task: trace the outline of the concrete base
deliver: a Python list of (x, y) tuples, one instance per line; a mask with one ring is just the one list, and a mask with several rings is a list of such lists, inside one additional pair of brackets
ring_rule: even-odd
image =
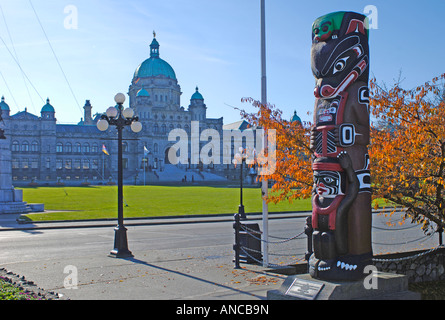
[(305, 274), (289, 276), (278, 290), (271, 290), (267, 292), (267, 299), (270, 300), (420, 300), (420, 293), (413, 292), (408, 290), (408, 276), (389, 273), (375, 272), (372, 276), (370, 275), (362, 280), (358, 281), (344, 282), (329, 282), (312, 278), (309, 274)]
[(26, 202), (0, 202), (0, 214), (8, 214), (23, 213), (27, 213), (31, 210), (27, 207)]

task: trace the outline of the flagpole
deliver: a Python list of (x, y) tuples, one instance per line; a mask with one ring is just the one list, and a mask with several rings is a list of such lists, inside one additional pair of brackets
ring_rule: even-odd
[[(265, 25), (265, 0), (261, 0), (261, 70), (262, 74), (261, 79), (261, 101), (262, 105), (267, 104), (267, 94), (266, 61), (266, 48)], [(268, 181), (263, 179), (261, 188), (262, 190), (262, 209), (263, 231), (262, 235), (264, 240), (262, 241), (263, 247), (263, 266), (267, 268), (269, 264), (268, 249), (268, 205), (266, 199), (268, 192)], [(265, 151), (267, 147), (267, 133), (265, 132), (263, 147)]]

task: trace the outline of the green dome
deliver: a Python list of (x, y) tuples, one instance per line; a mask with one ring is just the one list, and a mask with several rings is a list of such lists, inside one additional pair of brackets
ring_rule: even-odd
[(192, 95), (191, 100), (204, 100), (203, 96), (201, 94), (200, 92), (199, 94), (198, 87), (196, 87), (196, 92)]
[(301, 123), (301, 118), (298, 116), (296, 111), (294, 111), (294, 114), (292, 118), (291, 117), (291, 122), (297, 122)]
[(46, 103), (43, 107), (42, 106), (41, 112), (53, 112), (54, 114), (55, 110), (51, 104), (50, 105), (50, 101), (48, 97)]
[(136, 70), (134, 74), (134, 79), (149, 77), (162, 76), (176, 80), (176, 76), (174, 71), (172, 67), (165, 61), (159, 57), (159, 43), (154, 38), (150, 46), (150, 58), (144, 61)]
[(3, 100), (5, 100), (4, 96), (2, 96), (0, 104), (0, 110), (10, 111), (9, 105)]
[(150, 96), (148, 92), (144, 88), (140, 89), (137, 93), (137, 97), (148, 97)]

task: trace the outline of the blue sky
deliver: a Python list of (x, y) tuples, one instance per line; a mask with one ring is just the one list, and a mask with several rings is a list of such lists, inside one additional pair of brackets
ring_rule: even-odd
[[(83, 115), (82, 107), (86, 99), (92, 100), (93, 112), (104, 112), (112, 103), (116, 92), (127, 92), (135, 70), (141, 62), (149, 57), (149, 46), (155, 29), (160, 46), (160, 56), (174, 67), (182, 91), (181, 105), (187, 107), (197, 85), (205, 99), (208, 117), (216, 118), (223, 117), (225, 124), (240, 120), (240, 114), (230, 106), (254, 111), (248, 103), (241, 103), (241, 97), (251, 97), (259, 100), (261, 96), (260, 31), (260, 0), (131, 0), (127, 1), (107, 0), (31, 0), (71, 87), (67, 84), (37, 19), (29, 0), (0, 0), (0, 35), (6, 46), (0, 39), (0, 95), (4, 95), (13, 113), (25, 110), (38, 115), (48, 96), (56, 110), (56, 117), (60, 123), (77, 123)], [(404, 88), (411, 88), (445, 72), (443, 29), (443, 14), (445, 10), (445, 0), (406, 1), (340, 0), (334, 1), (266, 0), (267, 86), (268, 101), (283, 111), (285, 117), (290, 118), (295, 109), (303, 120), (311, 120), (307, 113), (312, 111), (314, 100), (313, 92), (314, 82), (310, 67), (311, 25), (316, 18), (330, 12), (343, 10), (362, 12), (367, 5), (374, 5), (377, 10), (378, 28), (370, 31), (371, 73), (379, 81), (391, 85), (402, 70)], [(71, 4), (77, 9), (77, 29), (66, 29), (64, 23), (71, 12), (63, 12)], [(25, 77), (10, 54), (15, 55), (30, 82)]]

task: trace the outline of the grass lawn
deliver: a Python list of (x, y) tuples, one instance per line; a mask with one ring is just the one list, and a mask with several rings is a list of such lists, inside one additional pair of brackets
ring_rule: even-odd
[[(124, 217), (139, 217), (185, 215), (232, 213), (237, 213), (239, 202), (239, 188), (195, 186), (124, 186)], [(29, 214), (25, 216), (34, 221), (53, 220), (76, 220), (89, 219), (116, 218), (117, 212), (117, 186), (92, 186), (90, 187), (53, 187), (23, 188), (24, 200), (29, 203), (45, 203), (45, 210), (64, 211), (38, 214)], [(260, 188), (244, 188), (243, 193), (243, 202), (247, 214), (251, 212), (262, 212), (261, 192)], [(311, 199), (290, 202), (285, 201), (278, 204), (269, 203), (269, 212), (288, 211), (311, 211)]]

